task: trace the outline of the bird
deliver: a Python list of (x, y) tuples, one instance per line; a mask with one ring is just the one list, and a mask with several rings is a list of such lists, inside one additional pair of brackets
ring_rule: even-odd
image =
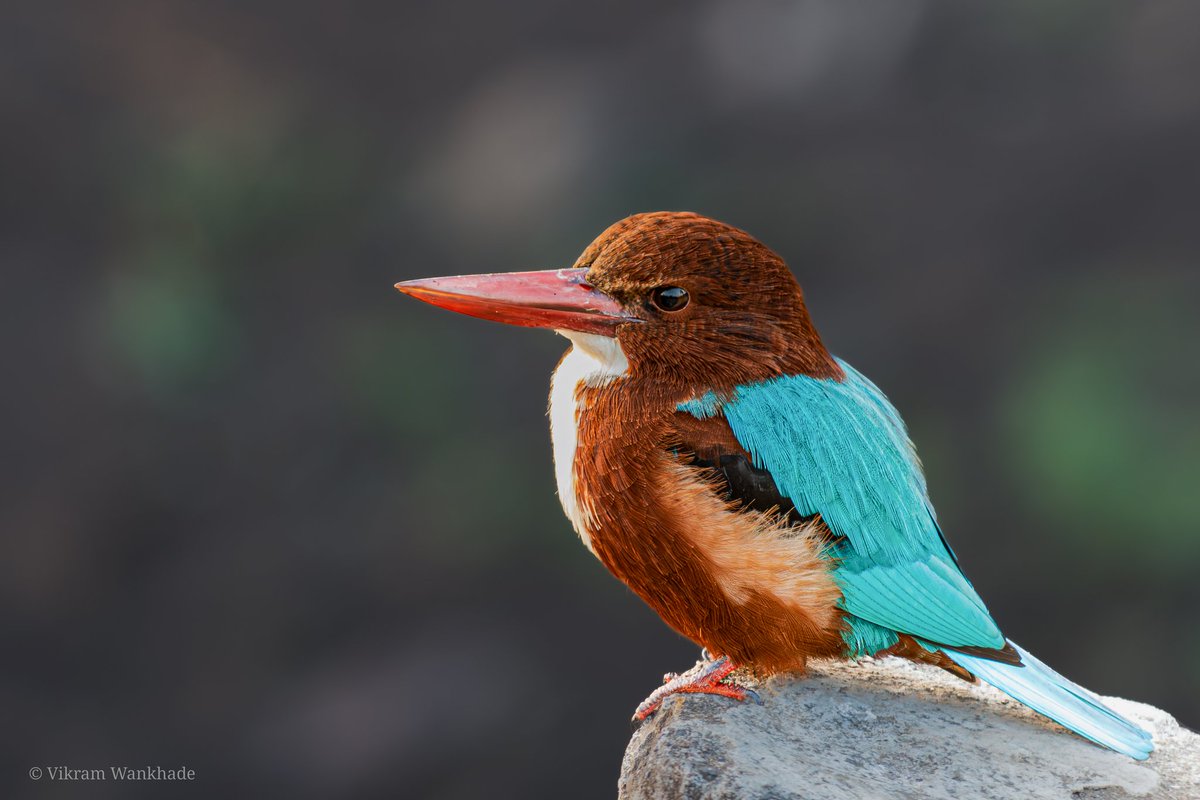
[(801, 287), (782, 257), (741, 229), (691, 212), (651, 212), (626, 217), (600, 233), (570, 268), (409, 280), (394, 285), (400, 292), (439, 307), (486, 320), (556, 331), (571, 342), (552, 375), (548, 410), (557, 490), (563, 510), (585, 547), (677, 632), (703, 648), (701, 662), (683, 674), (670, 673), (636, 710), (634, 720), (646, 720), (672, 695), (702, 693), (761, 703), (752, 678), (805, 671), (809, 662), (891, 656), (938, 667), (966, 681), (982, 680), (1075, 733), (1136, 760), (1146, 759), (1155, 747), (1150, 734), (1004, 636), (962, 568), (938, 521), (918, 456), (900, 414), (876, 384), (827, 349), (810, 316)]

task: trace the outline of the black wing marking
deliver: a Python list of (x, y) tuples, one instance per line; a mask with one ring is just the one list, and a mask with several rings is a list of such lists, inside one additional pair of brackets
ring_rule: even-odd
[(796, 526), (812, 518), (799, 515), (793, 502), (780, 492), (772, 476), (767, 470), (754, 467), (746, 456), (740, 453), (721, 453), (713, 460), (694, 455), (691, 460), (692, 465), (712, 470), (725, 492), (725, 500), (741, 503), (745, 508), (763, 512), (774, 510), (787, 516), (790, 522)]

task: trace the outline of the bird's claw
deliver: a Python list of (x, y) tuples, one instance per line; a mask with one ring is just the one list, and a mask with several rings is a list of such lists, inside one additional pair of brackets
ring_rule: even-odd
[(668, 673), (664, 675), (664, 684), (658, 688), (639, 705), (633, 716), (634, 725), (642, 722), (658, 710), (667, 697), (678, 694), (695, 693), (718, 695), (741, 701), (751, 700), (760, 706), (764, 702), (756, 691), (730, 680), (730, 675), (738, 668), (725, 656), (713, 661), (700, 663), (691, 670), (682, 674)]

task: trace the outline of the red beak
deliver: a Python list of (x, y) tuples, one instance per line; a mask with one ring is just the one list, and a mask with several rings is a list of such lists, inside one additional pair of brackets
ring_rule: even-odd
[(559, 269), (540, 271), (471, 275), (412, 280), (395, 284), (396, 289), (424, 302), (473, 317), (516, 325), (566, 330), (614, 336), (617, 326), (623, 323), (641, 321), (627, 313), (617, 301), (585, 283), (586, 269)]

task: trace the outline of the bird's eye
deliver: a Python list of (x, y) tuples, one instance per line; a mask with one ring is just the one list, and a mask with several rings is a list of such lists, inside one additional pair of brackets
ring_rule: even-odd
[(671, 312), (676, 312), (685, 308), (689, 302), (689, 294), (685, 289), (673, 286), (656, 287), (651, 294), (651, 303), (662, 311)]

